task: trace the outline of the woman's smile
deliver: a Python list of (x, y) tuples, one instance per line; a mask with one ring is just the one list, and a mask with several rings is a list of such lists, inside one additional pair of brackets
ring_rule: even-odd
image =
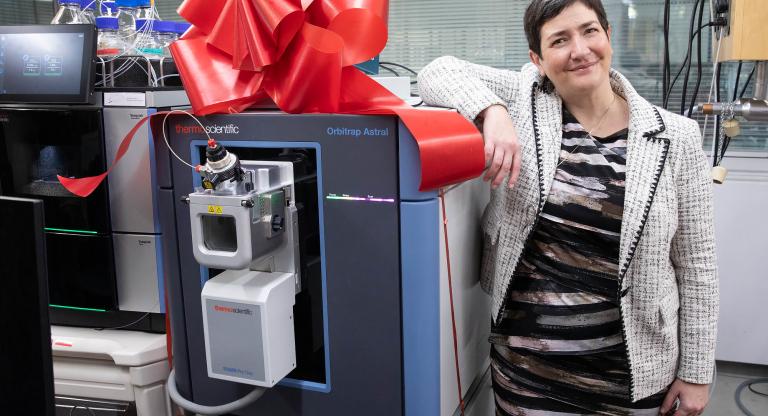
[(592, 62), (578, 65), (573, 67), (567, 71), (573, 72), (579, 74), (583, 74), (591, 72), (594, 68), (595, 65), (599, 63), (599, 61), (597, 60)]

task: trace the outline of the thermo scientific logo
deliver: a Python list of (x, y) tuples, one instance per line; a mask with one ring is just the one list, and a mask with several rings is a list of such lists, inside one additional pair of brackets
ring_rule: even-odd
[(245, 308), (235, 308), (217, 305), (214, 305), (214, 310), (218, 312), (230, 313), (239, 314), (249, 315), (253, 315), (253, 311), (251, 309)]
[(199, 125), (192, 125), (188, 126), (177, 124), (174, 131), (178, 134), (203, 134), (204, 132), (210, 134), (239, 134), (240, 128), (234, 124), (222, 125), (211, 125), (203, 127)]

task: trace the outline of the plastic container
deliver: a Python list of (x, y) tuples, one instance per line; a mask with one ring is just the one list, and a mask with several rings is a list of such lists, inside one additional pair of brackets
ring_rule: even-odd
[(118, 34), (118, 19), (114, 17), (99, 16), (101, 17), (96, 17), (96, 26), (98, 30), (97, 55), (101, 57), (114, 56), (125, 54), (126, 45), (120, 38)]
[(81, 16), (80, 0), (62, 0), (58, 10), (50, 24), (79, 24), (90, 23)]
[(163, 45), (158, 42), (157, 38), (156, 25), (163, 22), (157, 22), (153, 19), (136, 19), (136, 32), (137, 36), (135, 46), (135, 50), (149, 59), (158, 59), (163, 56)]
[(117, 7), (118, 30), (118, 34), (121, 39), (128, 44), (133, 44), (136, 37), (136, 20), (138, 0), (116, 0), (115, 4)]
[(154, 29), (156, 33), (156, 37), (155, 38), (157, 42), (162, 48), (162, 56), (167, 57), (171, 57), (169, 45), (178, 39), (178, 35), (176, 32), (177, 23), (170, 21), (156, 21), (154, 25)]

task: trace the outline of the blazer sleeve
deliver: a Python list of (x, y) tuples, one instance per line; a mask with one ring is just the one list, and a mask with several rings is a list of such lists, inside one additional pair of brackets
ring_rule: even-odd
[(475, 121), (479, 113), (491, 105), (497, 104), (507, 107), (513, 100), (519, 88), (520, 72), (497, 69), (486, 66), (470, 63), (451, 56), (445, 56), (436, 59), (421, 70), (417, 77), (420, 94), (423, 101), (428, 105), (455, 108), (465, 117), (471, 121)]
[(674, 267), (680, 293), (679, 327), (680, 357), (677, 377), (684, 381), (699, 384), (711, 384), (715, 360), (716, 333), (719, 308), (719, 292), (715, 246), (713, 211), (713, 192), (709, 166), (701, 145), (701, 136), (698, 124), (692, 120), (688, 120), (685, 137), (681, 137), (682, 142), (677, 155), (676, 183), (678, 200), (678, 227), (671, 244), (671, 260)]

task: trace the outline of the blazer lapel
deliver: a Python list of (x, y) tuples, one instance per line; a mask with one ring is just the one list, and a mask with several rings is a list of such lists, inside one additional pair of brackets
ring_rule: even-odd
[(657, 136), (665, 130), (665, 125), (657, 109), (637, 94), (623, 77), (613, 78), (615, 90), (624, 96), (630, 107), (629, 133), (627, 143), (625, 194), (620, 240), (619, 263), (619, 271), (620, 297), (626, 296), (632, 283), (624, 280), (641, 238), (663, 169), (665, 165), (670, 143), (669, 139)]
[(538, 214), (542, 211), (553, 182), (560, 152), (562, 136), (562, 100), (556, 93), (545, 93), (538, 87), (538, 83), (534, 83), (532, 91), (532, 103), (533, 123), (537, 154), (537, 162), (539, 177), (539, 199)]

